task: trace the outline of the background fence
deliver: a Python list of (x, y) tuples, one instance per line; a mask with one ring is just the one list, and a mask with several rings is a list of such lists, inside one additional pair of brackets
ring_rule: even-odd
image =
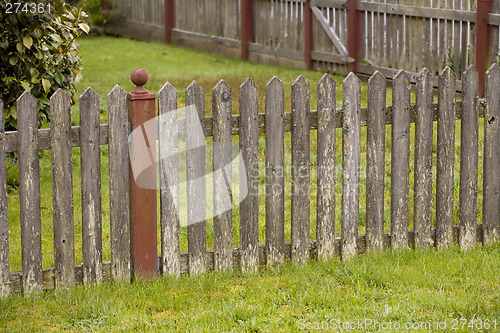
[[(239, 88), (239, 114), (233, 114), (230, 87), (222, 81), (214, 87), (212, 94), (212, 117), (205, 117), (205, 93), (195, 81), (186, 90), (186, 105), (196, 105), (197, 116), (182, 119), (177, 111), (177, 90), (167, 82), (158, 94), (158, 115), (168, 115), (168, 121), (159, 121), (159, 184), (169, 182), (170, 188), (160, 190), (161, 253), (158, 268), (156, 255), (144, 255), (133, 248), (138, 244), (136, 227), (142, 222), (138, 212), (153, 217), (151, 242), (156, 243), (157, 218), (156, 201), (147, 203), (135, 201), (136, 182), (129, 171), (127, 109), (131, 121), (153, 101), (155, 97), (139, 87), (127, 96), (118, 85), (108, 95), (108, 125), (99, 125), (99, 98), (89, 87), (80, 98), (80, 127), (70, 127), (70, 97), (58, 90), (51, 98), (52, 129), (37, 129), (36, 100), (27, 91), (17, 100), (19, 131), (6, 133), (0, 127), (0, 291), (3, 296), (16, 291), (31, 292), (83, 283), (90, 284), (108, 280), (127, 281), (143, 273), (177, 275), (184, 272), (197, 274), (209, 269), (224, 271), (240, 266), (245, 271), (256, 271), (259, 264), (273, 265), (289, 259), (300, 264), (315, 256), (321, 260), (340, 255), (344, 261), (360, 252), (415, 247), (424, 249), (434, 246), (444, 248), (456, 242), (463, 249), (470, 249), (478, 242), (488, 243), (500, 237), (500, 93), (500, 69), (495, 63), (487, 73), (486, 99), (478, 99), (478, 72), (472, 66), (464, 73), (462, 101), (455, 101), (455, 74), (448, 67), (439, 74), (438, 103), (433, 102), (433, 76), (426, 68), (417, 77), (416, 104), (411, 104), (410, 77), (401, 70), (392, 81), (392, 106), (386, 106), (386, 79), (377, 71), (368, 81), (368, 106), (361, 108), (360, 80), (351, 72), (343, 82), (342, 109), (336, 109), (336, 83), (326, 73), (317, 85), (317, 110), (310, 110), (310, 85), (301, 75), (291, 86), (291, 112), (285, 112), (284, 86), (277, 77), (271, 79), (265, 88), (265, 114), (258, 114), (258, 87), (248, 78)], [(249, 191), (239, 206), (239, 221), (234, 220), (231, 210), (213, 215), (213, 250), (207, 251), (206, 203), (212, 182), (188, 183), (199, 176), (204, 179), (206, 162), (214, 172), (231, 164), (231, 151), (214, 149), (208, 161), (204, 149), (200, 150), (193, 124), (199, 120), (206, 139), (229, 144), (235, 139), (241, 149)], [(40, 197), (40, 175), (37, 152), (42, 149), (52, 149), (55, 267), (42, 270)], [(10, 272), (5, 152), (19, 151), (19, 191), (21, 207), (22, 272)], [(100, 144), (109, 146), (111, 262), (102, 262)], [(83, 264), (75, 266), (74, 229), (71, 147), (81, 147)], [(179, 182), (187, 179), (188, 253), (180, 253), (179, 209)], [(454, 222), (455, 133), (456, 119), (460, 119), (460, 174), (458, 223)], [(265, 245), (259, 242), (259, 192), (259, 183), (265, 187)], [(391, 134), (390, 198), (386, 194), (386, 127), (389, 123)], [(285, 223), (285, 170), (291, 170), (291, 221)], [(336, 191), (337, 140), (342, 140), (342, 161), (341, 196)], [(479, 117), (484, 117), (484, 170), (479, 169)], [(477, 223), (478, 172), (483, 174), (482, 223)], [(187, 154), (182, 155), (175, 148), (183, 128), (190, 134), (185, 142)], [(259, 135), (265, 135), (265, 165), (259, 165)], [(239, 225), (240, 245), (237, 249), (233, 244), (234, 224)], [(366, 207), (360, 207), (360, 186), (366, 186)], [(390, 233), (384, 233), (384, 213), (390, 212)], [(359, 235), (361, 210), (365, 212), (365, 235)], [(223, 199), (214, 187), (213, 203), (216, 208)], [(187, 163), (187, 174), (178, 174), (179, 163)], [(200, 223), (189, 223), (194, 213), (204, 217)], [(366, 146), (366, 166), (361, 163), (361, 146)], [(285, 232), (290, 227), (291, 243), (285, 243)], [(410, 137), (411, 123), (415, 123), (415, 138)], [(167, 154), (160, 148), (168, 143), (172, 145)], [(340, 201), (340, 218), (336, 216), (336, 203)], [(315, 207), (318, 214), (311, 219), (310, 208)], [(265, 180), (259, 180), (259, 171), (265, 171)], [(366, 142), (361, 139), (364, 125), (366, 129)], [(341, 238), (335, 237), (339, 221)], [(414, 187), (410, 188), (411, 164)], [(341, 139), (336, 138), (337, 128), (341, 129)], [(318, 142), (309, 144), (313, 133)], [(291, 147), (284, 145), (289, 134)], [(132, 151), (138, 151), (132, 137)], [(315, 192), (317, 198), (311, 202), (311, 192)], [(310, 237), (313, 225), (317, 234)], [(390, 208), (383, 206), (390, 199)], [(437, 131), (432, 128), (437, 119)], [(410, 207), (414, 212), (410, 222)], [(135, 122), (132, 129), (142, 125)], [(147, 81), (133, 81), (140, 85)]]
[[(443, 66), (451, 66), (460, 81), (462, 74), (469, 65), (476, 65), (480, 75), (480, 83), (484, 82), (482, 75), (490, 64), (497, 61), (499, 48), (498, 27), (500, 23), (499, 1), (453, 0), (408, 0), (403, 4), (393, 0), (360, 1), (356, 0), (312, 0), (308, 1), (272, 0), (147, 0), (113, 0), (113, 7), (124, 14), (126, 20), (111, 30), (136, 38), (164, 40), (211, 52), (216, 52), (261, 63), (278, 64), (344, 73), (350, 71), (370, 75), (377, 69), (388, 78), (392, 78), (400, 67), (407, 70), (413, 82), (419, 69), (426, 66), (435, 76)], [(479, 93), (483, 95), (482, 84)]]

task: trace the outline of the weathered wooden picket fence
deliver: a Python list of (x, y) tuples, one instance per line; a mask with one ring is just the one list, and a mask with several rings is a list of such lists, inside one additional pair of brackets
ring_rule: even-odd
[[(285, 112), (284, 85), (276, 76), (265, 87), (265, 114), (258, 114), (258, 86), (248, 78), (239, 88), (239, 115), (232, 115), (231, 90), (223, 80), (213, 88), (213, 117), (205, 117), (205, 91), (194, 81), (186, 90), (186, 105), (195, 105), (205, 136), (219, 142), (229, 142), (237, 134), (246, 170), (258, 170), (258, 134), (265, 134), (265, 180), (265, 245), (259, 243), (259, 193), (251, 190), (240, 204), (240, 248), (234, 248), (232, 243), (233, 223), (231, 210), (214, 217), (214, 250), (207, 251), (206, 222), (188, 225), (188, 253), (180, 253), (178, 212), (174, 202), (179, 199), (175, 190), (160, 189), (161, 205), (160, 228), (162, 232), (159, 272), (175, 276), (185, 272), (197, 274), (209, 269), (224, 271), (240, 266), (243, 271), (255, 272), (260, 264), (274, 265), (288, 259), (301, 264), (314, 257), (323, 260), (340, 255), (343, 261), (361, 252), (412, 247), (424, 249), (434, 246), (444, 248), (456, 242), (463, 249), (471, 249), (477, 242), (490, 243), (500, 237), (500, 68), (494, 63), (487, 73), (486, 99), (477, 99), (477, 71), (471, 67), (464, 73), (462, 101), (455, 101), (455, 74), (448, 67), (439, 74), (438, 103), (433, 102), (433, 77), (427, 69), (421, 71), (416, 84), (416, 104), (410, 104), (410, 78), (403, 70), (392, 79), (392, 106), (386, 106), (386, 79), (376, 71), (368, 81), (368, 107), (360, 107), (360, 80), (351, 72), (343, 82), (342, 109), (336, 109), (336, 83), (326, 73), (317, 85), (317, 110), (310, 110), (310, 86), (301, 75), (291, 86), (291, 112)], [(52, 128), (37, 130), (36, 99), (26, 91), (18, 100), (18, 132), (0, 131), (0, 296), (21, 290), (26, 294), (44, 289), (67, 287), (79, 283), (91, 284), (109, 280), (125, 282), (131, 279), (129, 214), (129, 177), (127, 107), (127, 94), (117, 85), (108, 96), (109, 125), (99, 125), (99, 97), (89, 87), (80, 98), (80, 127), (70, 127), (70, 98), (60, 90), (51, 97)], [(55, 268), (42, 269), (39, 166), (37, 154), (40, 149), (52, 149), (53, 180)], [(21, 201), (22, 272), (10, 272), (6, 187), (5, 152), (19, 151), (19, 193)], [(71, 147), (81, 146), (82, 180), (83, 265), (74, 265), (74, 246)], [(109, 144), (111, 262), (102, 262), (101, 219), (100, 144)], [(391, 123), (390, 233), (384, 233), (384, 188), (386, 127)], [(187, 180), (197, 178), (205, 169), (205, 151), (195, 148), (196, 137), (186, 140)], [(459, 222), (454, 226), (453, 211), (456, 118), (461, 120)], [(360, 207), (361, 126), (367, 126), (366, 207)], [(177, 90), (167, 82), (158, 94), (159, 116), (177, 109)], [(283, 169), (291, 167), (291, 243), (285, 243), (285, 179)], [(317, 208), (316, 221), (310, 221), (311, 154), (317, 154)], [(176, 177), (180, 155), (160, 156), (159, 163), (161, 179)], [(342, 196), (336, 195), (336, 128), (342, 128)], [(188, 211), (205, 210), (206, 194), (204, 186), (188, 190)], [(414, 229), (409, 231), (410, 189), (410, 142), (414, 142)], [(175, 141), (179, 120), (175, 111), (168, 125), (159, 128), (160, 147), (164, 138)], [(484, 170), (478, 170), (478, 121), (484, 116)], [(478, 172), (483, 172), (483, 220), (477, 224), (477, 200)], [(231, 163), (231, 151), (213, 150), (213, 169)], [(433, 123), (437, 120), (436, 184), (432, 180), (433, 140)], [(341, 200), (341, 238), (335, 236), (335, 200)], [(285, 134), (291, 131), (291, 166), (285, 166)], [(366, 235), (358, 235), (360, 209), (366, 210)], [(256, 188), (260, 180), (255, 172), (246, 172), (248, 188)], [(317, 131), (317, 151), (310, 152), (310, 131)], [(311, 222), (316, 224), (316, 239), (310, 239)], [(410, 138), (410, 125), (414, 121), (416, 125), (415, 139)], [(436, 195), (435, 221), (432, 217), (433, 191)], [(202, 158), (202, 164), (192, 165), (195, 158)], [(189, 133), (190, 120), (186, 117), (186, 127)], [(214, 206), (221, 197), (214, 194)]]
[(214, 52), (266, 64), (274, 63), (346, 74), (349, 64), (357, 64), (348, 70), (370, 75), (377, 69), (388, 78), (392, 78), (399, 68), (408, 70), (412, 81), (420, 68), (427, 67), (434, 74), (447, 65), (453, 67), (458, 79), (469, 65), (477, 65), (481, 76), (492, 62), (497, 62), (499, 51), (500, 1), (452, 0), (408, 0), (403, 3), (392, 0), (183, 0), (114, 0), (112, 6), (123, 14), (125, 21), (116, 26), (115, 33), (141, 39), (167, 41), (210, 52)]

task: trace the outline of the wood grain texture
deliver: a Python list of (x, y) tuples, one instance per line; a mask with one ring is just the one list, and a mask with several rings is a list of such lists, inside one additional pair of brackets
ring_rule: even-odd
[(205, 111), (205, 93), (203, 88), (197, 83), (193, 81), (188, 87), (185, 92), (186, 106), (194, 106), (194, 112), (189, 112), (186, 109), (186, 126), (187, 130), (186, 145), (187, 154), (186, 158), (187, 174), (187, 202), (188, 210), (187, 212), (188, 234), (189, 273), (195, 275), (205, 271), (206, 233), (206, 189), (205, 176), (206, 172), (205, 167), (205, 139), (199, 129), (203, 128), (203, 124)]
[(81, 151), (82, 197), (82, 222), (84, 281), (88, 284), (101, 283), (103, 278), (102, 267), (102, 217), (101, 213), (102, 209), (101, 196), (101, 161), (99, 139), (100, 117), (99, 96), (89, 87), (80, 98)]
[(110, 208), (110, 233), (111, 255), (111, 272), (112, 280), (116, 282), (130, 282), (131, 278), (130, 261), (130, 213), (129, 190), (129, 172), (128, 121), (127, 94), (120, 86), (116, 85), (108, 95), (108, 121), (109, 125), (108, 129), (109, 143), (109, 186)]
[(336, 85), (334, 80), (326, 73), (318, 83), (317, 87), (318, 105), (317, 126), (318, 130), (317, 139), (317, 226), (318, 258), (321, 260), (327, 260), (333, 256), (335, 251), (335, 208), (336, 158), (335, 154), (336, 148)]
[(410, 91), (411, 87), (409, 77), (402, 69), (393, 80), (393, 100), (392, 129), (391, 176), (391, 246), (393, 249), (408, 248), (408, 243), (409, 207), (409, 178), (410, 156)]
[(71, 97), (59, 88), (50, 99), (51, 120), (52, 172), (53, 181), (52, 183), (53, 205), (54, 241), (55, 282), (57, 288), (67, 288), (74, 285), (74, 223), (73, 200), (72, 167), (72, 150), (70, 142), (71, 114)]
[(367, 195), (366, 202), (366, 229), (367, 251), (380, 251), (382, 248), (382, 238), (384, 226), (384, 185), (385, 163), (385, 115), (386, 93), (386, 80), (381, 73), (377, 71), (372, 75), (368, 81), (367, 142), (367, 166), (366, 191)]
[(159, 159), (160, 181), (160, 208), (161, 212), (160, 216), (161, 234), (161, 270), (163, 275), (168, 275), (176, 277), (180, 277), (180, 237), (179, 214), (179, 160), (178, 145), (179, 136), (177, 102), (177, 91), (170, 83), (166, 83), (158, 92), (159, 122)]
[(39, 293), (43, 290), (42, 273), (41, 223), (40, 208), (40, 177), (37, 132), (37, 101), (29, 92), (25, 91), (17, 100), (17, 105), (19, 149), (19, 184), (21, 233), (22, 261), (22, 288), (25, 295), (28, 296), (33, 293)]
[(415, 153), (414, 172), (414, 225), (416, 246), (420, 248), (425, 249), (433, 245), (430, 234), (432, 213), (432, 155), (433, 133), (432, 104), (433, 93), (432, 80), (432, 76), (426, 67), (421, 72), (417, 81), (416, 96), (416, 102), (417, 106), (416, 115)]
[(475, 246), (477, 216), (477, 200), (478, 154), (478, 117), (477, 112), (478, 74), (476, 68), (471, 65), (463, 75), (463, 83), (464, 89), (463, 93), (461, 131), (460, 176), (459, 218), (460, 232), (459, 245), (462, 250), (468, 250)]
[(437, 140), (437, 167), (436, 200), (436, 247), (439, 249), (446, 248), (452, 244), (453, 209), (454, 205), (454, 177), (455, 133), (455, 84), (456, 76), (451, 68), (447, 67), (440, 73), (439, 80), (439, 91), (438, 100), (439, 106)]
[(266, 86), (265, 110), (266, 142), (266, 167), (265, 171), (266, 179), (266, 259), (267, 265), (272, 267), (284, 261), (284, 251), (283, 247), (284, 241), (284, 88), (283, 84), (277, 77), (273, 77)]
[[(9, 240), (8, 210), (7, 197), (7, 180), (6, 176), (7, 169), (6, 164), (5, 141), (5, 126), (3, 121), (0, 121), (0, 300), (10, 294), (10, 281), (9, 277), (10, 269)], [(2, 100), (0, 100), (0, 119), (4, 119), (4, 105)]]
[(295, 263), (303, 263), (309, 260), (310, 226), (310, 132), (309, 128), (310, 120), (310, 107), (309, 84), (301, 74), (291, 86), (292, 97), (291, 106), (292, 110), (291, 151), (292, 175), (291, 222), (292, 261)]
[(212, 90), (214, 132), (213, 141), (213, 166), (214, 170), (213, 179), (214, 215), (214, 263), (216, 271), (232, 271), (232, 159), (231, 104), (231, 88), (222, 79)]
[(359, 199), (360, 143), (360, 81), (352, 72), (343, 80), (343, 106), (342, 149), (342, 212), (341, 235), (342, 239), (341, 256), (342, 260), (348, 259), (356, 255), (357, 251), (357, 246), (356, 241), (358, 233), (359, 213)]
[(493, 64), (486, 73), (486, 94), (487, 108), (484, 125), (485, 129), (484, 141), (483, 186), (483, 244), (488, 244), (500, 238), (500, 143), (500, 95), (497, 88), (500, 87), (500, 69), (497, 64)]
[[(245, 186), (244, 182), (246, 181), (247, 195), (240, 203), (240, 241), (242, 253), (241, 262), (242, 271), (253, 273), (257, 272), (259, 263), (258, 249), (259, 247), (259, 191), (258, 186), (259, 182), (258, 161), (258, 135), (259, 131), (258, 122), (258, 95), (259, 91), (257, 85), (250, 79), (246, 79), (244, 83), (240, 86), (239, 100), (240, 124), (239, 145), (243, 160), (240, 163), (240, 190)], [(240, 191), (240, 198), (242, 194)]]

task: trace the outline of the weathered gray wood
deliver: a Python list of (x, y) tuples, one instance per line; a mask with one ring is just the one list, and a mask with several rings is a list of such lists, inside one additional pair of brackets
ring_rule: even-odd
[(102, 282), (102, 227), (101, 204), (101, 172), (99, 136), (100, 118), (99, 96), (89, 87), (80, 98), (81, 151), (82, 211), (83, 262), (84, 272), (84, 283), (89, 284)]
[(423, 6), (414, 6), (394, 4), (389, 4), (370, 2), (360, 1), (356, 3), (356, 10), (400, 15), (422, 18), (435, 18), (451, 20), (457, 20), (469, 22), (476, 22), (476, 14), (472, 11), (460, 11), (449, 9), (432, 8)]
[(410, 155), (410, 79), (402, 69), (393, 80), (393, 115), (392, 135), (391, 170), (391, 246), (393, 249), (408, 248), (409, 205), (409, 177)]
[(346, 48), (340, 39), (335, 32), (333, 28), (329, 25), (327, 20), (326, 19), (323, 15), (320, 9), (314, 6), (310, 6), (313, 13), (317, 19), (320, 23), (326, 33), (339, 53), (339, 54), (344, 56), (348, 56), (348, 53)]
[(277, 77), (273, 77), (266, 86), (265, 110), (266, 140), (266, 166), (265, 170), (266, 174), (266, 261), (268, 266), (273, 266), (284, 261), (284, 163), (284, 88), (283, 84)]
[(498, 90), (500, 86), (500, 69), (497, 64), (493, 64), (486, 73), (486, 92), (487, 108), (484, 125), (485, 129), (484, 141), (483, 188), (483, 244), (488, 244), (496, 240), (500, 237), (500, 141), (500, 97)]
[(333, 8), (337, 8), (341, 9), (345, 8), (345, 7), (347, 3), (345, 0), (310, 0), (311, 6), (324, 7)]
[(416, 113), (415, 156), (414, 169), (414, 226), (416, 247), (426, 249), (433, 244), (430, 233), (431, 229), (432, 207), (432, 155), (433, 133), (432, 103), (433, 93), (432, 76), (426, 67), (421, 72), (417, 81), (416, 96), (416, 102), (417, 106)]
[(55, 280), (56, 288), (66, 288), (74, 285), (74, 223), (73, 200), (72, 167), (72, 150), (70, 142), (71, 116), (71, 97), (59, 88), (54, 95), (50, 98), (51, 120), (52, 173), (53, 179), (52, 189), (53, 199), (54, 249), (55, 275)]
[(111, 273), (113, 281), (118, 282), (130, 282), (131, 277), (130, 262), (130, 230), (129, 175), (128, 118), (127, 97), (125, 91), (120, 87), (117, 84), (108, 95), (108, 121), (109, 125), (108, 129), (109, 141), (109, 183), (110, 211), (110, 234), (111, 256)]
[(240, 189), (243, 187), (246, 180), (247, 195), (240, 203), (240, 241), (242, 252), (241, 263), (242, 271), (252, 273), (257, 272), (259, 261), (258, 251), (259, 243), (259, 200), (258, 185), (259, 181), (258, 162), (258, 135), (259, 131), (258, 122), (258, 86), (250, 79), (246, 79), (244, 83), (240, 86), (239, 101), (240, 123), (239, 145), (243, 160), (243, 164), (240, 160)]
[(318, 258), (321, 260), (326, 260), (332, 257), (335, 251), (335, 187), (336, 179), (335, 170), (336, 158), (335, 154), (336, 148), (336, 85), (334, 80), (326, 73), (318, 83), (317, 88), (318, 107), (317, 126), (318, 130), (317, 139), (317, 226)]
[(475, 246), (477, 216), (477, 194), (478, 160), (478, 127), (477, 102), (478, 82), (477, 84), (478, 74), (474, 66), (469, 66), (463, 76), (463, 86), (461, 132), (460, 179), (459, 216), (460, 234), (459, 245), (462, 250), (468, 250)]
[(437, 142), (437, 172), (436, 195), (436, 247), (439, 249), (445, 248), (451, 245), (453, 241), (452, 237), (453, 215), (454, 201), (453, 197), (454, 193), (454, 166), (455, 144), (455, 74), (450, 67), (446, 67), (441, 73), (439, 77), (439, 104)]
[(343, 169), (342, 174), (343, 189), (342, 200), (342, 213), (341, 236), (342, 237), (341, 256), (342, 260), (345, 260), (356, 255), (357, 249), (356, 239), (358, 234), (359, 212), (359, 199), (360, 143), (360, 81), (352, 72), (343, 80), (343, 103), (342, 152), (342, 165)]
[(222, 80), (213, 88), (212, 98), (213, 102), (213, 121), (214, 125), (213, 148), (213, 163), (214, 173), (213, 177), (214, 219), (214, 263), (216, 271), (231, 271), (232, 267), (232, 162), (232, 143), (231, 120), (231, 90), (227, 83)]
[(200, 124), (203, 129), (205, 109), (205, 94), (203, 88), (197, 83), (193, 81), (187, 88), (185, 94), (186, 106), (190, 106), (195, 108), (193, 112), (186, 111), (186, 122), (187, 134), (186, 142), (187, 188), (187, 207), (188, 241), (189, 265), (189, 273), (194, 275), (205, 271), (206, 233), (206, 191), (205, 176), (206, 172), (205, 167), (205, 139), (202, 132), (200, 134)]
[(177, 97), (177, 91), (170, 83), (166, 83), (158, 93), (159, 119), (159, 144), (160, 196), (160, 206), (161, 212), (160, 216), (161, 230), (161, 270), (164, 275), (170, 275), (176, 277), (180, 277), (180, 238), (179, 215), (179, 183), (178, 124)]
[(41, 292), (43, 287), (42, 274), (41, 224), (40, 207), (40, 179), (37, 131), (37, 101), (29, 92), (25, 91), (17, 100), (17, 105), (19, 149), (19, 179), (20, 211), (21, 232), (22, 264), (23, 271), (22, 276), (22, 281), (23, 291), (25, 295)]
[(310, 226), (310, 117), (310, 108), (309, 85), (306, 79), (301, 74), (291, 86), (292, 94), (291, 106), (292, 110), (291, 149), (292, 177), (291, 218), (291, 230), (292, 260), (296, 263), (302, 263), (309, 260)]
[(366, 202), (366, 238), (368, 251), (379, 251), (382, 249), (384, 222), (384, 185), (385, 163), (385, 114), (386, 92), (386, 80), (382, 74), (377, 71), (372, 75), (368, 81), (367, 144), (367, 167), (366, 190), (367, 195)]
[[(10, 269), (9, 242), (8, 209), (7, 200), (6, 156), (4, 144), (5, 142), (5, 126), (3, 121), (0, 121), (0, 300), (10, 294), (10, 281), (9, 277)], [(4, 119), (4, 105), (2, 100), (0, 100), (0, 119)]]

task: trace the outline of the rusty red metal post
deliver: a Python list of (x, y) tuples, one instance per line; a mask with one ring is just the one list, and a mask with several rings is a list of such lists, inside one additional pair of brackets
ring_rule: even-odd
[(253, 9), (252, 0), (241, 0), (241, 59), (245, 61), (249, 60), (249, 44), (254, 41), (253, 16)]
[(175, 0), (165, 0), (165, 41), (170, 44), (171, 42), (172, 31), (175, 27)]
[(304, 26), (305, 38), (305, 55), (304, 53), (305, 68), (309, 70), (313, 69), (312, 54), (313, 43), (312, 18), (312, 12), (310, 6), (310, 1), (306, 1), (304, 8), (304, 22), (305, 28)]
[(351, 72), (356, 73), (356, 68), (357, 64), (361, 59), (361, 19), (360, 12), (356, 8), (357, 0), (348, 0), (347, 4), (348, 6), (347, 14), (348, 32), (348, 53), (349, 57), (353, 58), (355, 61), (348, 64), (348, 70)]
[[(134, 278), (147, 279), (156, 276), (158, 271), (157, 238), (156, 158), (156, 127), (154, 122), (146, 122), (156, 117), (155, 103), (156, 95), (143, 88), (149, 78), (147, 72), (143, 69), (136, 69), (131, 73), (131, 78), (136, 87), (132, 92), (128, 93), (128, 116), (132, 133), (130, 145), (130, 211), (131, 257), (133, 266)], [(136, 128), (140, 129), (134, 132)]]
[(492, 32), (492, 28), (487, 22), (487, 17), (489, 13), (492, 13), (493, 9), (493, 0), (478, 0), (477, 4), (476, 31), (476, 68), (478, 72), (478, 89), (479, 97), (484, 97), (485, 93), (485, 73), (491, 64), (491, 54)]

